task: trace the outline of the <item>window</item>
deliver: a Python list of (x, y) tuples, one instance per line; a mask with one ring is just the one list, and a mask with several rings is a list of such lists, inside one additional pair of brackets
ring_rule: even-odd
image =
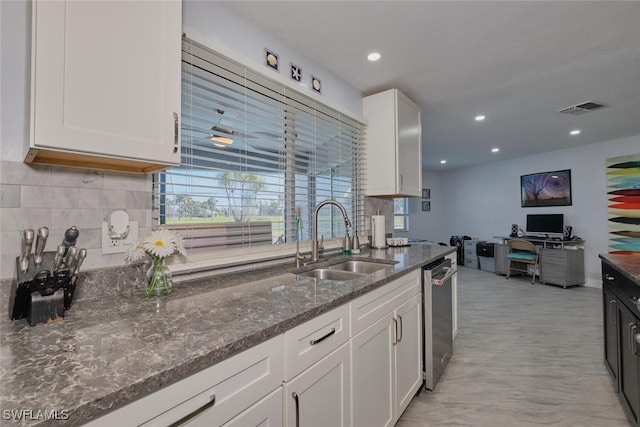
[[(364, 125), (357, 121), (283, 84), (268, 78), (191, 40), (184, 39), (182, 62), (182, 165), (156, 174), (158, 224), (181, 230), (191, 253), (236, 248), (272, 247), (297, 240), (311, 240), (311, 220), (314, 208), (321, 200), (334, 199), (344, 205), (354, 226), (360, 232), (364, 230), (364, 201), (361, 178), (364, 166)], [(344, 237), (345, 231), (344, 222), (338, 209), (328, 205), (319, 212), (318, 232), (325, 240)]]
[(408, 231), (408, 219), (409, 215), (408, 202), (408, 198), (395, 198), (394, 201), (394, 230), (399, 231)]

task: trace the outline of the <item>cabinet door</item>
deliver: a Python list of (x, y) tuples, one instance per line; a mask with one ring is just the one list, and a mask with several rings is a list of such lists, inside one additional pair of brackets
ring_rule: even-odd
[(412, 300), (408, 301), (396, 310), (395, 318), (399, 329), (394, 347), (395, 355), (395, 401), (397, 410), (395, 416), (396, 422), (409, 404), (422, 383), (422, 356), (421, 311), (421, 296), (417, 295)]
[(353, 427), (365, 426), (369, 427), (386, 426), (392, 426), (394, 422), (394, 351), (392, 347), (395, 337), (394, 317), (391, 312), (353, 338), (351, 344), (353, 399)]
[(397, 92), (397, 167), (396, 171), (397, 175), (397, 194), (420, 196), (422, 187), (421, 162), (421, 137), (420, 112), (416, 105), (400, 92)]
[(604, 337), (604, 358), (605, 364), (613, 381), (616, 392), (618, 391), (618, 340), (617, 299), (604, 281), (603, 288), (603, 315)]
[[(69, 153), (174, 164), (180, 162), (179, 135), (181, 68), (181, 1), (35, 1), (33, 5), (33, 41), (32, 133), (31, 148), (59, 150)], [(30, 150), (27, 161), (35, 150)]]
[(422, 184), (421, 143), (421, 128), (419, 107), (395, 88), (365, 97), (363, 101), (363, 115), (368, 119), (367, 146), (367, 165), (370, 172), (367, 178), (367, 195), (376, 196), (420, 196)]
[(287, 427), (348, 427), (351, 415), (350, 408), (350, 373), (349, 344), (345, 343), (344, 345), (284, 385), (284, 403), (286, 422)]
[(635, 336), (638, 332), (638, 326), (640, 323), (633, 313), (624, 306), (624, 304), (619, 303), (618, 306), (620, 355), (619, 376), (620, 392), (623, 398), (625, 408), (628, 414), (634, 423), (638, 423), (640, 419), (640, 358), (638, 355), (640, 345), (635, 340)]
[[(279, 427), (283, 425), (282, 390), (280, 386), (278, 389), (227, 423), (224, 424), (223, 427)], [(205, 424), (209, 427), (214, 424)]]

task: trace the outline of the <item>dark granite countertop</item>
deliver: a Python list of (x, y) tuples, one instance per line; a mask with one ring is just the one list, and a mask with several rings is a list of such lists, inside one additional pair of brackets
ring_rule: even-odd
[(612, 266), (636, 285), (640, 287), (640, 256), (636, 255), (610, 254), (600, 254), (599, 257)]
[(214, 276), (176, 284), (170, 296), (147, 299), (142, 294), (113, 296), (80, 301), (66, 313), (64, 320), (53, 324), (30, 327), (24, 319), (4, 324), (0, 341), (0, 405), (2, 425), (37, 425), (39, 420), (7, 421), (5, 411), (33, 411), (34, 418), (39, 410), (57, 411), (66, 418), (65, 425), (79, 425), (149, 394), (262, 342), (445, 255), (454, 252), (456, 248), (414, 243), (409, 247), (374, 250), (350, 258), (375, 259), (397, 262), (390, 267), (348, 282), (319, 281), (290, 274), (292, 262), (283, 266), (247, 272)]

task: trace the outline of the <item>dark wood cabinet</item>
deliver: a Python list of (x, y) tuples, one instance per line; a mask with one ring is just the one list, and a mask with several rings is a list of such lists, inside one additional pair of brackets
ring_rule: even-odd
[(618, 303), (615, 295), (607, 286), (603, 286), (603, 314), (604, 338), (604, 358), (605, 364), (613, 381), (617, 393), (618, 391), (618, 325), (617, 316), (618, 310), (617, 305)]
[(631, 295), (637, 292), (638, 286), (625, 277), (608, 264), (603, 261), (602, 266), (603, 291), (604, 360), (605, 364), (613, 381), (615, 390), (629, 420), (633, 426), (640, 426), (640, 317), (638, 307), (636, 303), (637, 296)]
[(639, 378), (640, 370), (640, 358), (638, 354), (638, 347), (640, 347), (636, 340), (637, 330), (640, 321), (631, 311), (622, 304), (618, 306), (619, 332), (620, 354), (619, 361), (619, 389), (621, 398), (632, 420), (638, 425), (640, 420), (640, 382)]

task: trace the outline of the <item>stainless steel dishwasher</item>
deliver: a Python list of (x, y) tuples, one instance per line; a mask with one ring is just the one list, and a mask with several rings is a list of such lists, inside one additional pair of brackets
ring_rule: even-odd
[(423, 281), (422, 285), (423, 297), (423, 341), (424, 345), (423, 352), (423, 363), (425, 388), (433, 390), (453, 353), (452, 320), (452, 276), (457, 272), (452, 266), (451, 260), (443, 257), (423, 267)]

